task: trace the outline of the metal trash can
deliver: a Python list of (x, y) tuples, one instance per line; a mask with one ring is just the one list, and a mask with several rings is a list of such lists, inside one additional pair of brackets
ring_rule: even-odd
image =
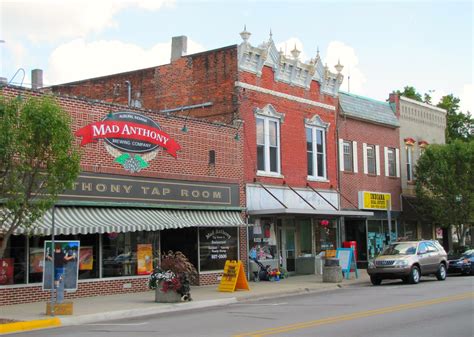
[(339, 266), (339, 259), (333, 258), (326, 258), (325, 261), (323, 269), (323, 282), (338, 283), (342, 282), (343, 277), (342, 270), (341, 266)]

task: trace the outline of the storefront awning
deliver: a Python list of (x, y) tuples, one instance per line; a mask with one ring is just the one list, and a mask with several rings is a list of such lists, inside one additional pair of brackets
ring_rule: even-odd
[[(191, 227), (214, 227), (243, 226), (247, 225), (241, 219), (239, 211), (218, 211), (196, 210), (143, 209), (133, 208), (77, 207), (56, 207), (54, 216), (55, 226), (55, 235), (64, 235), (121, 232), (150, 231)], [(24, 228), (19, 228), (14, 234), (51, 235), (52, 227), (52, 210), (49, 210), (41, 219), (36, 222), (34, 227), (27, 232)]]
[(290, 214), (294, 215), (298, 214), (303, 215), (311, 215), (332, 216), (336, 217), (341, 216), (366, 217), (370, 217), (374, 215), (374, 213), (370, 211), (362, 211), (340, 210), (315, 210), (311, 209), (291, 208), (278, 208), (274, 209), (270, 209), (254, 210), (248, 211), (248, 215), (275, 215)]

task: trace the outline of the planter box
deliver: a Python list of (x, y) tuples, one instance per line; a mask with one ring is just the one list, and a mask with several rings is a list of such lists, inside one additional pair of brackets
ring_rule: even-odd
[(160, 284), (155, 290), (155, 302), (164, 303), (170, 303), (181, 302), (181, 295), (174, 291), (174, 290), (170, 289), (166, 292), (163, 292)]

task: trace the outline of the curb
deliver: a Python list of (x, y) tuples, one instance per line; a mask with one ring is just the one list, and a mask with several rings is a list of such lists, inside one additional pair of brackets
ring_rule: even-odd
[(52, 318), (50, 319), (36, 320), (21, 322), (9, 323), (0, 325), (0, 334), (12, 333), (17, 332), (27, 331), (37, 329), (41, 329), (57, 327), (61, 326), (61, 320), (58, 318)]

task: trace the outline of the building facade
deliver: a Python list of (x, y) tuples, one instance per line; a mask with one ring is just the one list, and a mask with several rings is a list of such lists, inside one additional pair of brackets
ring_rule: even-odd
[(403, 211), (400, 235), (409, 239), (443, 239), (443, 236), (447, 240), (448, 236), (446, 231), (441, 229), (436, 229), (431, 223), (426, 223), (416, 209), (417, 202), (415, 192), (415, 184), (416, 174), (415, 169), (418, 159), (428, 144), (445, 144), (446, 114), (446, 110), (421, 102), (392, 93), (389, 99), (396, 109), (400, 117), (400, 136), (399, 140), (400, 146), (402, 202), (402, 209)]
[[(56, 206), (37, 222), (31, 232), (20, 229), (10, 238), (4, 258), (13, 266), (11, 273), (0, 285), (0, 304), (5, 305), (47, 300), (51, 293), (42, 289), (45, 241), (50, 240), (54, 225), (55, 240), (79, 240), (81, 249), (78, 258), (79, 280), (77, 290), (65, 296), (71, 298), (143, 291), (148, 289), (148, 275), (159, 260), (161, 252), (181, 250), (198, 269), (198, 285), (218, 284), (226, 259), (247, 261), (247, 240), (244, 215), (245, 193), (242, 145), (235, 138), (236, 134), (242, 136), (241, 131), (233, 126), (160, 113), (152, 110), (71, 97), (55, 96), (56, 100), (71, 118), (77, 146), (81, 148), (81, 174), (72, 188), (61, 194)], [(0, 95), (12, 97), (42, 96), (43, 92), (3, 85)]]
[(391, 104), (352, 94), (339, 92), (339, 111), (337, 125), (339, 152), (339, 175), (342, 210), (362, 210), (374, 212), (372, 216), (366, 217), (345, 216), (343, 226), (343, 241), (355, 241), (357, 245), (357, 257), (362, 266), (366, 266), (367, 261), (375, 257), (390, 240), (395, 240), (398, 236), (398, 226), (400, 222), (400, 205), (401, 181), (399, 135), (399, 123), (397, 115)]

